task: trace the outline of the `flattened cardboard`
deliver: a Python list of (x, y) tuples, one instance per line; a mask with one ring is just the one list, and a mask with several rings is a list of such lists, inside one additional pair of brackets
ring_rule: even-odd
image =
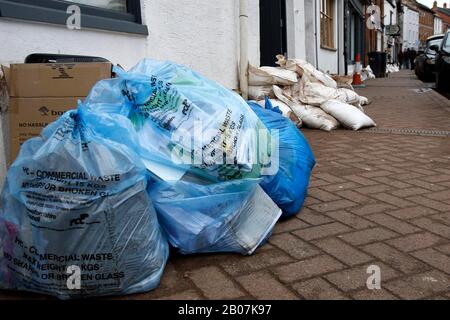
[(87, 96), (94, 84), (100, 80), (111, 78), (112, 63), (53, 63), (51, 64), (12, 64), (10, 67), (10, 81), (9, 90), (10, 97), (18, 97), (22, 98), (35, 97), (82, 97)]
[(10, 98), (10, 164), (15, 160), (20, 150), (21, 145), (27, 140), (34, 137), (39, 136), (41, 132), (47, 125), (56, 120), (67, 111), (77, 108), (77, 103), (79, 99), (84, 99), (81, 97), (68, 97), (64, 98)]

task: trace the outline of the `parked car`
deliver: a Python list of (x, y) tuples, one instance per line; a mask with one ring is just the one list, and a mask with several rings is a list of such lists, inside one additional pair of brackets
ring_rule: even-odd
[(418, 78), (423, 81), (435, 81), (435, 74), (436, 70), (435, 69), (436, 57), (437, 51), (435, 46), (439, 46), (437, 47), (440, 48), (442, 41), (444, 37), (444, 34), (432, 36), (427, 39), (426, 44), (423, 50), (417, 57), (415, 63), (415, 73)]
[(441, 91), (450, 92), (450, 31), (447, 31), (442, 42), (440, 47), (434, 45), (429, 48), (437, 51), (436, 60), (436, 85), (437, 89)]

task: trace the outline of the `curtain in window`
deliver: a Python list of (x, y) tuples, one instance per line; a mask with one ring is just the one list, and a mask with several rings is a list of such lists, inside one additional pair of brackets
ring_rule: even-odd
[(65, 0), (67, 1), (80, 4), (92, 6), (105, 9), (120, 11), (125, 12), (127, 11), (126, 0)]

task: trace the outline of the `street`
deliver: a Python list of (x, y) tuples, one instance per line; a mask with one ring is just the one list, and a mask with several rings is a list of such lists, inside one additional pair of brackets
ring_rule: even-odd
[[(150, 293), (116, 298), (121, 299), (424, 299), (450, 299), (450, 101), (416, 79), (414, 72), (402, 70), (386, 79), (367, 80), (367, 88), (358, 89), (358, 93), (369, 98), (371, 102), (365, 110), (378, 124), (377, 128), (356, 132), (340, 130), (329, 133), (317, 130), (302, 129), (313, 148), (317, 162), (305, 207), (297, 217), (278, 224), (270, 241), (251, 257), (229, 254), (182, 256), (172, 252), (160, 286)], [(371, 266), (381, 270), (380, 289), (368, 290), (367, 280), (371, 274)], [(31, 294), (2, 292), (0, 298), (45, 298)]]

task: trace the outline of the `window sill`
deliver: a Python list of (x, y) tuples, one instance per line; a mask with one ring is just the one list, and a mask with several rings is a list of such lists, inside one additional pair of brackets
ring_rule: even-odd
[(337, 48), (331, 47), (324, 45), (320, 45), (321, 49), (327, 50), (330, 51), (337, 52)]
[[(64, 11), (60, 10), (14, 2), (6, 0), (0, 0), (0, 18), (6, 18), (17, 19), (25, 21), (40, 22), (66, 26), (67, 20), (70, 15)], [(148, 31), (147, 26), (131, 21), (110, 18), (86, 14), (82, 14), (81, 19), (81, 29), (95, 29), (127, 33), (141, 35), (148, 35)]]

